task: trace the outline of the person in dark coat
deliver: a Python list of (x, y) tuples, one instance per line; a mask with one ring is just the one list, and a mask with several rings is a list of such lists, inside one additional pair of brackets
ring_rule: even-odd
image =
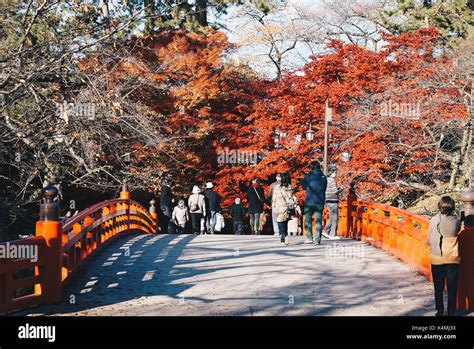
[(206, 190), (204, 194), (208, 211), (208, 215), (206, 217), (206, 228), (208, 233), (214, 234), (216, 222), (216, 215), (220, 210), (220, 200), (218, 194), (212, 189), (214, 186), (212, 182), (206, 182)]
[[(306, 190), (306, 197), (304, 209), (305, 219), (305, 225), (307, 237), (305, 243), (310, 243), (321, 244), (322, 227), (322, 215), (326, 199), (325, 195), (327, 187), (327, 177), (322, 173), (320, 164), (318, 161), (314, 161), (311, 165), (311, 170), (304, 178), (302, 184), (303, 189)], [(313, 240), (313, 231), (312, 226), (313, 214), (315, 218), (316, 234)]]
[(240, 197), (235, 199), (235, 204), (231, 206), (230, 211), (230, 215), (232, 216), (233, 224), (233, 230), (235, 235), (241, 235), (243, 231), (243, 227), (244, 209), (243, 204), (242, 206)]
[(259, 180), (256, 178), (252, 180), (252, 184), (249, 188), (247, 192), (248, 210), (250, 218), (250, 222), (251, 234), (261, 234), (261, 231), (259, 231), (260, 216), (264, 209), (265, 197), (263, 188), (260, 185)]
[(163, 185), (161, 189), (160, 202), (160, 206), (161, 216), (160, 225), (162, 233), (168, 233), (172, 210), (172, 192), (170, 186), (169, 180), (164, 180)]

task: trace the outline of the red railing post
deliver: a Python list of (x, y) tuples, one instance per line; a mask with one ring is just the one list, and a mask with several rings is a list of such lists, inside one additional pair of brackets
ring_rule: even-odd
[(355, 205), (354, 207), (353, 202), (357, 201), (357, 196), (355, 190), (355, 182), (351, 180), (350, 185), (349, 192), (346, 199), (347, 201), (346, 224), (346, 228), (345, 237), (351, 237), (355, 239), (356, 238), (356, 233), (353, 229), (353, 219), (352, 214), (355, 210)]
[(44, 238), (45, 242), (45, 266), (40, 268), (39, 272), (41, 279), (40, 291), (45, 302), (49, 304), (60, 303), (62, 295), (62, 280), (61, 276), (62, 262), (62, 253), (61, 224), (59, 221), (59, 208), (58, 204), (54, 202), (54, 198), (58, 195), (58, 191), (53, 185), (49, 185), (43, 189), (44, 202), (40, 208), (40, 219), (36, 224), (36, 236), (40, 236)]
[(474, 268), (474, 191), (467, 191), (460, 194), (464, 205), (463, 217), (464, 223), (464, 230), (460, 233), (459, 240), (459, 254), (461, 259), (459, 273), (458, 303), (458, 307), (464, 310), (474, 310), (474, 280), (473, 276)]
[(124, 199), (128, 201), (127, 202), (123, 204), (123, 208), (127, 209), (126, 210), (127, 223), (126, 224), (127, 230), (125, 231), (130, 232), (130, 224), (131, 226), (130, 217), (130, 200), (131, 198), (130, 193), (128, 190), (127, 180), (125, 179), (123, 183), (122, 188), (120, 194), (120, 199)]

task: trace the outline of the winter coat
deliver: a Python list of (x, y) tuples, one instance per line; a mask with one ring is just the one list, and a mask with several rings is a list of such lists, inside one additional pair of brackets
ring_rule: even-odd
[(204, 194), (204, 195), (206, 198), (208, 205), (208, 207), (209, 211), (213, 211), (216, 212), (220, 211), (220, 202), (219, 198), (217, 194), (214, 190), (211, 189), (207, 189)]
[(272, 183), (269, 188), (268, 202), (273, 206), (273, 194), (275, 187), (279, 186), (281, 182), (276, 181)]
[(430, 263), (434, 265), (449, 264), (459, 264), (460, 260), (458, 248), (458, 239), (457, 235), (459, 234), (461, 226), (461, 220), (455, 215), (449, 215), (439, 214), (431, 218), (428, 231), (428, 243), (430, 247)]
[(306, 190), (306, 195), (305, 206), (325, 205), (325, 194), (327, 186), (327, 179), (320, 169), (315, 168), (310, 171), (304, 178), (302, 184), (303, 189)]
[[(201, 213), (202, 215), (206, 215), (205, 199), (204, 195), (200, 194), (191, 194), (188, 200), (188, 205), (190, 214), (191, 213)], [(197, 203), (197, 210), (193, 211), (191, 209), (195, 203), (196, 205)]]
[(248, 210), (249, 214), (258, 213), (262, 213), (264, 207), (265, 197), (263, 189), (261, 186), (253, 187), (255, 186), (250, 186), (247, 192)]
[(277, 222), (283, 222), (287, 221), (290, 217), (288, 215), (288, 207), (292, 204), (294, 204), (292, 197), (293, 197), (291, 192), (289, 188), (284, 186), (279, 185), (274, 188), (273, 192), (272, 201), (272, 208), (276, 214), (276, 218)]
[(170, 186), (164, 185), (161, 190), (160, 201), (160, 207), (164, 206), (167, 207), (171, 207), (172, 201), (172, 195)]
[(235, 204), (231, 206), (230, 211), (231, 217), (232, 215), (233, 222), (243, 222), (244, 213), (244, 209), (242, 204)]

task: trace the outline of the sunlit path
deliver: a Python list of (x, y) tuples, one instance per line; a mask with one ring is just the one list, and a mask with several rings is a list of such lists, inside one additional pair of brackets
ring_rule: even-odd
[[(346, 238), (335, 242), (325, 240), (321, 246), (304, 245), (302, 237), (292, 237), (289, 247), (281, 246), (277, 237), (269, 236), (248, 236), (212, 235), (202, 236), (180, 235), (133, 235), (116, 240), (95, 257), (87, 261), (81, 270), (64, 289), (62, 303), (54, 306), (42, 306), (16, 313), (34, 315), (44, 314), (61, 315), (389, 315), (432, 315), (432, 284), (421, 275), (393, 257), (367, 244)], [(76, 304), (70, 304), (71, 298)]]

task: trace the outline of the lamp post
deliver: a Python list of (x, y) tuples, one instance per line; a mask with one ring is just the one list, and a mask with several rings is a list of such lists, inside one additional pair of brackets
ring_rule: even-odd
[(325, 118), (324, 139), (324, 151), (323, 164), (323, 168), (324, 174), (328, 175), (327, 174), (328, 166), (328, 134), (329, 122), (332, 121), (332, 110), (329, 106), (329, 102), (327, 98), (326, 100), (325, 105)]
[[(327, 174), (328, 164), (328, 134), (329, 122), (332, 121), (332, 110), (329, 106), (329, 102), (327, 98), (326, 100), (325, 105), (325, 111), (324, 134), (324, 143), (323, 166), (323, 171), (326, 175)], [(311, 127), (311, 123), (310, 121), (309, 128), (305, 133), (306, 139), (311, 142), (314, 138), (315, 133), (312, 129)]]
[(344, 162), (349, 162), (351, 160), (352, 156), (353, 155), (349, 152), (343, 152), (341, 155), (341, 160)]
[(306, 138), (309, 142), (313, 141), (315, 133), (312, 129), (311, 126), (311, 121), (309, 124), (309, 129), (305, 132), (305, 136)]

